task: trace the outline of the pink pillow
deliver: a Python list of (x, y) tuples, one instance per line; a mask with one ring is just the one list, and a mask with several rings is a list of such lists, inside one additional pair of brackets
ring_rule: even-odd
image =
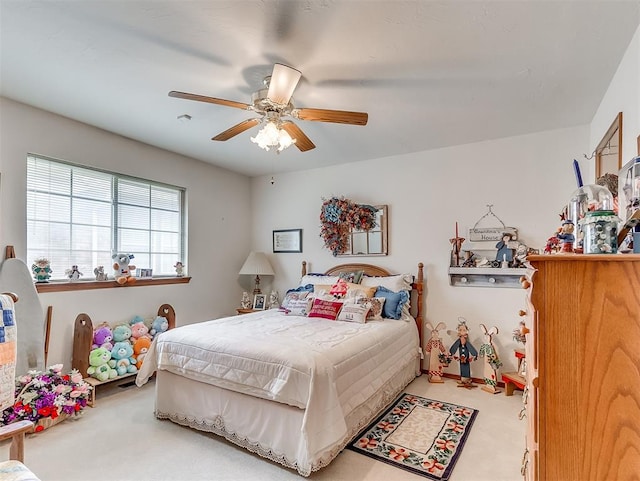
[(337, 317), (343, 304), (342, 302), (325, 300), (316, 298), (313, 303), (311, 310), (308, 315), (308, 317), (313, 317), (322, 318), (330, 320), (336, 320)]

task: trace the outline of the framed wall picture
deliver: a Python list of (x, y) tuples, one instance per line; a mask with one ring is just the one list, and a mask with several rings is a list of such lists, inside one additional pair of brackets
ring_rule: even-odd
[(255, 294), (254, 296), (253, 309), (256, 310), (263, 310), (265, 309), (266, 301), (266, 295), (264, 294)]
[(285, 253), (289, 252), (294, 253), (302, 253), (302, 229), (288, 229), (284, 230), (273, 230), (273, 253)]

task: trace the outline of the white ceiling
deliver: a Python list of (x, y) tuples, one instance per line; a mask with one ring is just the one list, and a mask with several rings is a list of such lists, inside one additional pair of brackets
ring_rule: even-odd
[[(231, 0), (193, 1), (0, 0), (0, 95), (144, 142), (252, 176), (297, 170), (427, 150), (478, 141), (589, 123), (640, 21), (640, 1), (562, 1), (518, 0), (503, 1)], [(251, 93), (260, 87), (276, 61), (302, 70), (303, 77), (294, 94), (295, 107), (364, 111), (370, 115), (367, 127), (296, 120), (298, 124), (318, 148), (301, 154), (294, 146), (278, 155), (260, 149), (250, 141), (258, 126), (225, 142), (210, 141), (213, 136), (256, 114), (228, 107), (167, 97), (170, 89), (249, 103)], [(176, 120), (181, 113), (193, 116), (187, 124)]]

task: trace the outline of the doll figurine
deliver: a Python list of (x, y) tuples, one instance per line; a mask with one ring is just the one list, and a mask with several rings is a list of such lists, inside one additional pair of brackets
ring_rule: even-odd
[(494, 394), (500, 392), (497, 388), (497, 371), (503, 365), (499, 358), (498, 353), (493, 342), (493, 335), (499, 332), (497, 327), (493, 326), (489, 332), (484, 324), (479, 324), (485, 336), (485, 342), (481, 345), (479, 353), (484, 359), (483, 375), (485, 384), (482, 388), (485, 391)]
[(248, 292), (244, 291), (242, 296), (241, 303), (241, 308), (244, 309), (249, 309), (252, 307), (252, 303), (250, 298)]
[(66, 276), (69, 278), (70, 282), (74, 282), (78, 280), (83, 274), (84, 273), (80, 272), (77, 265), (73, 265), (71, 269), (67, 269), (65, 272)]
[(444, 367), (449, 365), (450, 359), (446, 352), (445, 348), (439, 334), (439, 330), (445, 329), (446, 325), (442, 322), (438, 323), (435, 329), (429, 321), (425, 324), (431, 332), (431, 336), (425, 347), (424, 351), (428, 356), (429, 361), (428, 368), (428, 380), (432, 383), (443, 383), (442, 376)]
[(568, 219), (563, 221), (560, 231), (557, 235), (558, 239), (560, 239), (561, 247), (560, 252), (566, 253), (570, 253), (574, 252), (573, 245), (575, 240), (574, 231), (574, 222)]
[(279, 309), (280, 307), (278, 296), (278, 292), (276, 291), (272, 291), (269, 298), (269, 309)]
[(48, 259), (44, 258), (37, 258), (34, 262), (31, 269), (35, 279), (36, 283), (48, 283), (51, 276), (52, 269), (50, 267), (50, 263)]
[(458, 338), (452, 345), (450, 349), (450, 353), (453, 357), (453, 359), (458, 360), (460, 365), (460, 375), (461, 379), (458, 383), (458, 387), (463, 387), (468, 389), (476, 387), (472, 381), (470, 371), (470, 362), (474, 361), (478, 355), (477, 351), (474, 347), (468, 340), (468, 330), (465, 319), (459, 318), (459, 322), (457, 328), (457, 334)]
[(183, 277), (184, 275), (184, 266), (182, 262), (178, 260), (174, 266), (174, 267), (176, 271), (176, 276), (179, 277)]

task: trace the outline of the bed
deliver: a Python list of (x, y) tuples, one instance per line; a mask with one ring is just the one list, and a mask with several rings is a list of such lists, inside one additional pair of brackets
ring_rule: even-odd
[[(136, 380), (140, 387), (156, 372), (155, 416), (203, 431), (214, 433), (252, 452), (293, 469), (304, 477), (329, 464), (355, 435), (389, 404), (420, 373), (423, 277), (422, 263), (408, 285), (409, 301), (404, 304), (400, 320), (375, 319), (360, 323), (330, 320), (273, 309), (234, 316), (183, 326), (163, 333), (154, 340)], [(367, 264), (341, 264), (323, 273), (318, 279), (330, 280), (344, 273), (363, 272), (362, 282), (371, 285), (399, 279), (385, 269)], [(303, 262), (302, 279), (314, 279)], [(385, 288), (376, 287), (376, 295)], [(320, 292), (319, 280), (314, 289)], [(306, 286), (302, 281), (299, 290)]]

